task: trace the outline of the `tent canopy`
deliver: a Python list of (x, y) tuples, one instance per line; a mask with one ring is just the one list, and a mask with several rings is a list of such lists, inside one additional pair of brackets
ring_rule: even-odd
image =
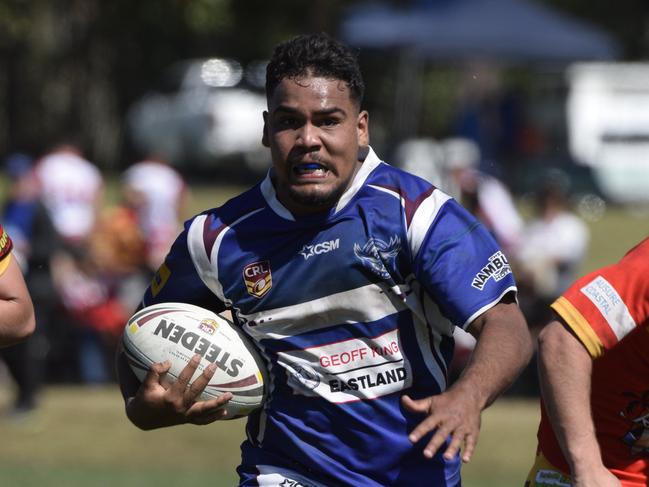
[(616, 40), (594, 27), (542, 5), (523, 0), (431, 0), (408, 8), (398, 8), (381, 3), (372, 3), (353, 7), (347, 10), (341, 24), (340, 37), (352, 46), (381, 49), (392, 48), (406, 48), (428, 59), (445, 59), (490, 58), (512, 62), (555, 62), (566, 63), (578, 60), (599, 60), (614, 59), (620, 51)]

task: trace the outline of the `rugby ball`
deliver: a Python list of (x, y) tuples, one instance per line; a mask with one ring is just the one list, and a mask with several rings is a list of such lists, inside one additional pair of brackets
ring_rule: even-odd
[(127, 323), (122, 338), (125, 354), (131, 368), (140, 381), (144, 379), (152, 363), (170, 361), (171, 367), (164, 380), (164, 386), (173, 383), (184, 368), (196, 353), (203, 356), (191, 381), (198, 377), (211, 362), (217, 365), (216, 371), (199, 399), (207, 400), (231, 391), (233, 397), (225, 407), (228, 413), (224, 419), (233, 419), (247, 415), (262, 405), (264, 401), (266, 376), (264, 362), (247, 337), (230, 322), (223, 317), (203, 308), (185, 303), (170, 302), (153, 305), (142, 309), (133, 315)]

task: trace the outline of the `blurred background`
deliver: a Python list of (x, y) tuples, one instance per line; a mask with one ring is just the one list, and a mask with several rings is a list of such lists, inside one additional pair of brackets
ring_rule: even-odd
[[(387, 162), (420, 175), (458, 199), (491, 230), (505, 250), (520, 283), (520, 302), (534, 335), (548, 318), (547, 307), (577, 276), (615, 260), (649, 233), (649, 4), (643, 0), (412, 0), (408, 1), (182, 0), (0, 0), (0, 220), (12, 237), (37, 309), (38, 331), (26, 344), (0, 351), (0, 431), (7, 440), (0, 447), (0, 474), (14, 485), (184, 485), (192, 480), (232, 486), (243, 422), (141, 434), (125, 421), (112, 367), (112, 356), (122, 327), (185, 219), (204, 209), (216, 206), (262, 178), (270, 163), (261, 142), (265, 66), (275, 44), (296, 34), (325, 31), (357, 48), (367, 87), (364, 108), (370, 112), (371, 144)], [(467, 486), (521, 486), (533, 459), (538, 412), (538, 386), (533, 362), (503, 399), (486, 412), (476, 459), (464, 470)], [(460, 333), (452, 378), (459, 374), (473, 346), (470, 338)]]

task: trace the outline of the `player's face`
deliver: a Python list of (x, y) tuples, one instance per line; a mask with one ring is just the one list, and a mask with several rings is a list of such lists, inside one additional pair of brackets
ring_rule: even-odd
[(278, 198), (283, 205), (297, 216), (319, 212), (334, 206), (351, 183), (361, 164), (358, 160), (359, 147), (369, 145), (368, 112), (360, 112), (356, 103), (352, 100), (348, 86), (343, 81), (307, 76), (296, 79), (284, 79), (276, 88), (268, 102), (268, 112), (264, 113), (264, 127), (263, 144), (270, 148), (275, 172), (274, 183)]

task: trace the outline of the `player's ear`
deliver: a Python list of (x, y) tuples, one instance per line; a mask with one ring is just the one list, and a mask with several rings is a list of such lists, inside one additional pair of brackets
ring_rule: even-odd
[(358, 146), (369, 146), (369, 113), (365, 110), (359, 111), (357, 122), (357, 130)]
[(263, 111), (263, 117), (264, 123), (262, 137), (262, 143), (265, 147), (269, 147), (268, 126), (268, 115), (269, 115), (267, 111)]

